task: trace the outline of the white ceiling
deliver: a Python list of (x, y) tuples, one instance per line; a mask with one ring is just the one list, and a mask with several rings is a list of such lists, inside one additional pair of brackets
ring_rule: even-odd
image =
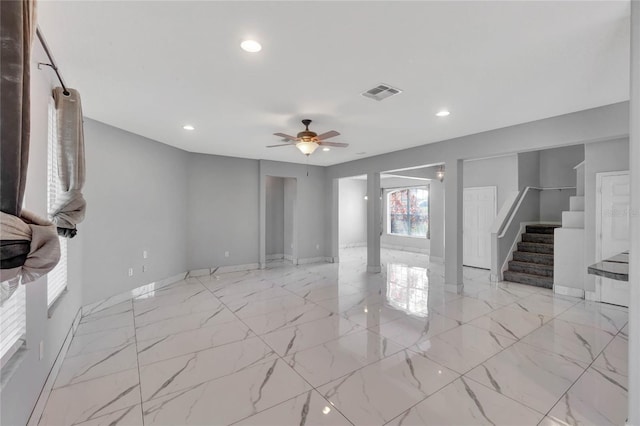
[[(306, 158), (293, 147), (264, 148), (279, 141), (273, 132), (296, 133), (301, 129), (300, 118), (314, 119), (311, 128), (319, 133), (334, 129), (343, 134), (334, 141), (351, 143), (348, 148), (313, 153), (310, 164), (327, 165), (622, 101), (628, 100), (629, 40), (629, 1), (427, 2), (280, 2), (92, 1), (76, 2), (40, 1), (38, 20), (68, 85), (81, 91), (86, 116), (192, 152), (306, 163)], [(383, 82), (405, 90), (401, 94), (378, 103), (359, 94)], [(249, 55), (238, 47), (246, 37), (262, 42), (263, 51)], [(451, 116), (437, 119), (434, 114), (441, 108), (449, 108)], [(187, 122), (197, 128), (189, 133), (181, 128)]]

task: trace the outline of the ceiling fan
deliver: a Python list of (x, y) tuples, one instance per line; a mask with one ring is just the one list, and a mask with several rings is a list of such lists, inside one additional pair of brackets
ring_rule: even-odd
[(279, 136), (286, 140), (286, 143), (276, 145), (266, 146), (269, 148), (295, 145), (304, 155), (309, 156), (320, 146), (343, 147), (347, 147), (348, 143), (330, 142), (325, 141), (341, 134), (339, 132), (332, 130), (319, 135), (314, 132), (309, 130), (309, 126), (313, 120), (307, 119), (303, 119), (302, 122), (305, 126), (305, 130), (298, 133), (296, 137), (281, 133), (274, 133), (275, 136)]

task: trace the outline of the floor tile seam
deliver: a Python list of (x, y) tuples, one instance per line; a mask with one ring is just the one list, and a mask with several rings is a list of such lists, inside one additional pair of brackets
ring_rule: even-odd
[[(614, 338), (619, 334), (619, 330), (614, 333), (610, 331), (599, 328), (595, 326), (578, 323), (573, 322), (556, 317), (554, 317), (553, 320), (562, 322), (568, 324), (568, 325), (584, 327), (596, 330), (597, 331), (604, 333)], [(544, 325), (548, 325), (551, 321), (548, 322)]]
[[(155, 364), (168, 361), (173, 360), (177, 358), (184, 357), (215, 349), (219, 349), (229, 345), (236, 344), (240, 342), (244, 342), (248, 340), (260, 337), (254, 334), (253, 336), (246, 339), (232, 341), (220, 345), (208, 347), (207, 348), (194, 351), (157, 360), (153, 361), (154, 362), (140, 364), (142, 369), (144, 369)], [(274, 354), (277, 354), (270, 346), (269, 347), (270, 350), (271, 348)]]
[[(73, 382), (58, 386), (54, 383), (52, 390), (65, 388), (71, 386), (78, 384), (84, 383), (109, 376), (113, 374), (116, 374), (135, 369), (137, 367), (130, 367), (121, 369), (119, 368), (114, 371), (110, 371), (109, 373), (101, 374), (97, 376)], [(77, 358), (78, 356), (74, 357), (66, 358), (63, 360), (66, 361), (69, 359)], [(135, 350), (135, 342), (130, 343), (133, 344)], [(124, 349), (125, 345), (120, 349)], [(137, 359), (137, 351), (135, 355)]]
[(79, 325), (95, 322), (112, 317), (123, 315), (127, 313), (132, 313), (133, 315), (133, 305), (131, 308), (125, 311), (121, 312), (104, 315), (99, 316), (95, 318), (91, 318), (97, 314), (90, 314), (86, 316), (82, 316), (79, 322)]
[[(429, 336), (419, 339), (408, 346), (398, 341), (391, 337), (384, 336), (381, 332), (367, 328), (365, 329), (371, 332), (378, 334), (383, 337), (404, 348), (409, 348), (420, 344), (430, 340), (430, 339), (435, 338), (442, 334), (455, 329), (465, 324), (463, 323), (447, 329), (442, 330)], [(394, 320), (384, 324), (388, 324), (397, 320)], [(442, 338), (438, 340), (443, 340)]]
[(118, 411), (129, 409), (133, 408), (139, 405), (140, 405), (141, 408), (141, 404), (135, 404), (122, 408), (121, 408), (112, 412), (107, 413), (91, 419), (85, 420), (79, 421), (81, 422), (72, 423), (71, 426), (76, 426), (86, 422), (98, 419), (109, 416)]
[[(572, 324), (593, 328), (607, 333), (612, 333), (614, 332), (609, 329), (603, 328), (597, 325), (586, 324), (574, 321), (573, 321), (569, 319), (560, 318), (561, 314), (560, 315), (554, 318), (555, 319), (566, 322)], [(618, 329), (617, 326), (613, 326), (616, 328), (614, 336), (618, 336), (617, 335), (624, 326)]]
[[(90, 354), (94, 354), (100, 352), (108, 351), (110, 349), (116, 349), (121, 348), (135, 341), (135, 333), (127, 338), (126, 341), (117, 345), (101, 349), (95, 350), (91, 350), (87, 352), (83, 351), (79, 353), (74, 354), (67, 353), (71, 355), (65, 357), (65, 360), (73, 358), (80, 356), (85, 356)], [(87, 336), (88, 335), (83, 335), (79, 337)], [(71, 343), (73, 345), (73, 339)]]
[(551, 407), (547, 412), (543, 418), (548, 417), (550, 413), (565, 396), (566, 394), (570, 392), (582, 377), (586, 374), (588, 370), (590, 370), (595, 362), (606, 348), (611, 342), (609, 342), (594, 358), (584, 370), (572, 383), (567, 389), (557, 400)]
[[(496, 389), (485, 384), (471, 377), (466, 375), (468, 372), (461, 376), (487, 389), (500, 395), (517, 403), (522, 406), (527, 408), (542, 416), (541, 419), (542, 420), (545, 418), (550, 410), (546, 412), (540, 410), (532, 407), (526, 403), (518, 400), (513, 397), (497, 391)], [(551, 407), (551, 410), (557, 402), (556, 400)], [(483, 363), (473, 368), (474, 369), (479, 366), (485, 364)], [(572, 383), (570, 386), (574, 384)]]
[(74, 339), (77, 335), (79, 337), (84, 336), (88, 336), (93, 334), (112, 331), (129, 328), (129, 327), (133, 327), (133, 323), (129, 325), (121, 326), (118, 327), (108, 328), (81, 333), (77, 333), (77, 331), (74, 335)]
[[(173, 283), (156, 289), (152, 289), (148, 290), (143, 293), (137, 294), (135, 296), (131, 295), (129, 299), (134, 305), (137, 301), (143, 301), (149, 297), (142, 297), (154, 292), (154, 298), (156, 293), (161, 293), (158, 297), (166, 296), (165, 292), (183, 288), (178, 285), (184, 283), (181, 281), (179, 282)], [(196, 283), (190, 283), (186, 285), (198, 287), (195, 285), (203, 285), (199, 281)], [(126, 300), (120, 303), (124, 303)]]
[[(456, 381), (462, 379), (464, 375), (461, 375), (453, 370), (450, 370), (459, 375), (456, 378), (441, 387), (423, 399), (417, 402), (391, 419), (382, 425), (385, 426), (391, 425), (393, 421), (397, 419), (405, 413), (413, 409), (418, 405), (422, 403), (428, 399), (436, 395), (446, 387), (450, 385)], [(475, 380), (474, 383), (478, 383)], [(429, 359), (434, 362), (436, 361)]]
[[(172, 317), (165, 318), (150, 322), (142, 324), (135, 328), (136, 332), (141, 329), (151, 326), (156, 326), (161, 322), (166, 321), (170, 321), (182, 319), (196, 314), (209, 312), (209, 310), (203, 310), (201, 311), (192, 312), (185, 314)], [(236, 321), (235, 319), (226, 320), (217, 322), (210, 324), (211, 327), (216, 324), (224, 324), (230, 322)], [(183, 331), (190, 331), (195, 330), (201, 328), (206, 328), (210, 326), (204, 326), (206, 327), (198, 327), (190, 329)], [(144, 341), (152, 339), (152, 338), (148, 339), (141, 339)], [(223, 307), (228, 310), (227, 306)], [(169, 334), (175, 334), (174, 332)]]
[[(210, 329), (224, 325), (228, 325), (235, 322), (238, 322), (238, 320), (229, 321), (220, 323), (211, 324), (205, 327), (201, 327), (169, 334), (161, 337), (157, 337), (141, 340), (140, 339), (139, 343), (145, 343), (150, 342), (154, 340), (158, 340), (158, 343), (163, 340), (170, 338), (168, 337), (178, 336), (182, 334), (204, 329)], [(235, 340), (237, 341), (225, 343), (217, 346), (211, 346), (216, 347), (227, 345), (227, 344), (236, 342), (239, 340)], [(251, 333), (255, 335), (251, 329), (245, 323), (241, 323), (246, 326)], [(200, 352), (198, 351), (192, 351), (195, 352)]]
[[(251, 414), (230, 424), (229, 426), (235, 425), (243, 421), (259, 414), (265, 411), (286, 403), (295, 399), (309, 392), (315, 392), (319, 394), (326, 402), (327, 400), (314, 388), (312, 388), (307, 391), (303, 392), (288, 399), (284, 401), (278, 403), (270, 407)], [(339, 413), (353, 426), (355, 425), (351, 420), (347, 418), (345, 414), (340, 411), (336, 406), (332, 404), (328, 401), (331, 406)]]
[[(140, 414), (142, 421), (142, 425), (144, 426), (145, 424), (144, 412), (142, 408), (142, 384), (140, 370), (140, 364), (138, 346), (137, 334), (136, 319), (134, 314), (133, 317), (133, 322), (135, 350), (136, 366), (138, 377), (138, 388), (139, 400)], [(132, 305), (134, 304), (132, 300)], [(133, 305), (132, 309), (133, 310)]]
[[(300, 349), (293, 352), (286, 353), (285, 355), (278, 355), (282, 357), (287, 357), (294, 354), (305, 350), (312, 349), (325, 344), (332, 342), (341, 338), (355, 333), (364, 331), (368, 329), (356, 323), (350, 322), (359, 329), (352, 330), (326, 341), (315, 344), (311, 346)], [(298, 325), (308, 324), (315, 321), (320, 321), (327, 318), (321, 318), (304, 323), (302, 323), (292, 326), (276, 330), (262, 335), (262, 337), (266, 336), (269, 334), (275, 333), (283, 330), (287, 330), (293, 328), (300, 326)], [(348, 320), (344, 318), (343, 319)], [(332, 317), (327, 317), (328, 318)]]
[[(155, 309), (174, 306), (174, 305), (186, 303), (190, 299), (201, 294), (209, 294), (203, 292), (209, 290), (203, 286), (203, 290), (198, 291), (191, 294), (162, 294), (155, 296), (152, 298), (141, 298), (139, 296), (132, 300), (132, 308), (134, 315), (139, 316), (135, 312), (144, 308), (151, 307), (151, 309)], [(183, 298), (183, 300), (179, 301), (172, 300), (170, 299), (179, 299)], [(213, 298), (217, 298), (213, 294)], [(147, 312), (145, 311), (141, 313)]]
[[(183, 387), (166, 392), (148, 399), (142, 399), (141, 404), (147, 404), (159, 399), (182, 392), (186, 392), (189, 390), (206, 384), (215, 382), (219, 380), (241, 372), (249, 368), (250, 368), (270, 363), (276, 358), (280, 358), (274, 351), (270, 356), (263, 359), (258, 362), (255, 362), (239, 370), (228, 373), (211, 379), (198, 381), (193, 383), (188, 386)], [(151, 364), (142, 365), (142, 369), (146, 367)], [(166, 360), (156, 361), (161, 362)]]

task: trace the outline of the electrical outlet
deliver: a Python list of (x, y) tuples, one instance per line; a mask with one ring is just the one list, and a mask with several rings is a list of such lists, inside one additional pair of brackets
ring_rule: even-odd
[(147, 266), (145, 265), (142, 266), (142, 270), (143, 274), (145, 272), (147, 272)]
[(44, 341), (41, 340), (39, 344), (39, 360), (42, 360), (44, 357)]
[(143, 252), (143, 259), (147, 259), (148, 257), (148, 252), (149, 251), (145, 250)]
[(229, 258), (228, 257), (230, 256), (230, 252), (229, 251), (225, 251), (225, 257)]
[(319, 244), (316, 244), (316, 249), (319, 250), (320, 246)]
[(134, 275), (134, 270), (131, 266), (128, 270), (128, 276), (131, 277)]

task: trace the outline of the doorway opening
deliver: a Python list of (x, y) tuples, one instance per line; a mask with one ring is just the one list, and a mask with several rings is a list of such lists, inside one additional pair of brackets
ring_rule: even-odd
[(297, 239), (297, 222), (296, 218), (297, 206), (297, 180), (293, 178), (266, 176), (266, 206), (265, 251), (267, 263), (289, 263), (298, 264)]

